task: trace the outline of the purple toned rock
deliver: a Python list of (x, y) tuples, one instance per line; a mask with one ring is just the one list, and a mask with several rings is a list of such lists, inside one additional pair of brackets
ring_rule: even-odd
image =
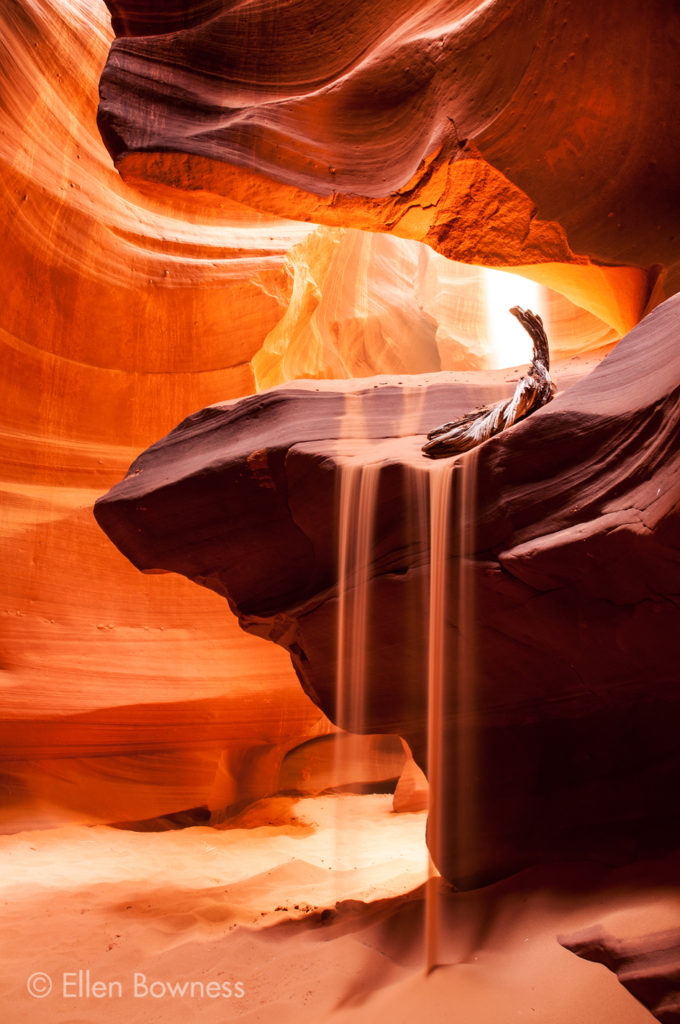
[(558, 938), (561, 945), (587, 960), (602, 964), (614, 972), (621, 983), (637, 999), (663, 1024), (680, 1024), (680, 927), (634, 937), (619, 937), (608, 932), (603, 926), (598, 924), (575, 934)]
[[(483, 445), (476, 456), (474, 530), (465, 559), (455, 521), (469, 454), (453, 464), (445, 633), (446, 672), (443, 714), (443, 846), (437, 857), (444, 876), (464, 886), (490, 881), (537, 862), (592, 855), (621, 860), (678, 840), (677, 793), (680, 785), (678, 637), (680, 633), (680, 301), (672, 298), (651, 314), (593, 371), (536, 414)], [(305, 691), (332, 718), (336, 717), (337, 497), (340, 467), (349, 461), (380, 462), (375, 537), (370, 564), (364, 730), (402, 735), (427, 772), (427, 668), (429, 541), (417, 508), (414, 474), (427, 472), (418, 452), (427, 428), (512, 391), (512, 382), (493, 387), (472, 375), (457, 381), (445, 375), (397, 381), (291, 385), (198, 412), (137, 458), (126, 478), (96, 504), (95, 517), (117, 546), (140, 570), (177, 572), (224, 595), (245, 629), (286, 647)], [(475, 806), (474, 822), (463, 836), (456, 825), (460, 805)], [(473, 703), (461, 711), (457, 696), (462, 679)], [(465, 607), (459, 606), (461, 565), (466, 573)], [(473, 751), (463, 765), (458, 750)]]

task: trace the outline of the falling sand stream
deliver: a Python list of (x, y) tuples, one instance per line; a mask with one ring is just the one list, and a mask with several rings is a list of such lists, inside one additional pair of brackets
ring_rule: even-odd
[(340, 473), (338, 560), (338, 599), (336, 721), (342, 728), (354, 734), (360, 734), (363, 730), (365, 719), (366, 650), (370, 577), (378, 486), (381, 464), (343, 464)]
[[(475, 703), (475, 606), (471, 555), (474, 545), (477, 452), (471, 452), (457, 459), (406, 465), (404, 481), (404, 515), (409, 521), (408, 531), (427, 555), (430, 570), (424, 577), (423, 605), (428, 611), (422, 644), (424, 654), (423, 673), (427, 702), (427, 773), (429, 784), (428, 830), (429, 859), (425, 917), (425, 968), (430, 973), (441, 961), (439, 897), (441, 881), (435, 865), (443, 862), (444, 823), (455, 830), (456, 862), (472, 875), (474, 863), (475, 811), (475, 752), (470, 725)], [(366, 733), (367, 658), (378, 490), (382, 463), (363, 464), (349, 460), (340, 464), (338, 496), (338, 582), (336, 723), (352, 735)], [(338, 744), (337, 778), (343, 778), (353, 754), (351, 736), (346, 743)], [(455, 789), (444, 792), (446, 775), (455, 777)], [(456, 633), (455, 658), (450, 658), (451, 632)], [(351, 823), (338, 821), (340, 832)], [(445, 728), (452, 716), (457, 726)]]
[[(433, 466), (430, 472), (430, 548), (427, 697), (427, 772), (429, 784), (428, 843), (430, 852), (429, 875), (426, 892), (425, 962), (428, 974), (440, 963), (441, 942), (439, 904), (440, 884), (435, 865), (442, 863), (445, 855), (444, 832), (446, 815), (454, 829), (455, 862), (462, 877), (473, 874), (475, 865), (476, 815), (476, 757), (474, 724), (476, 695), (476, 617), (473, 555), (475, 538), (477, 454), (475, 450), (456, 460)], [(449, 622), (456, 632), (456, 654), (454, 664), (449, 663), (446, 641)], [(446, 789), (447, 776), (453, 779), (453, 789)], [(455, 578), (449, 579), (450, 565), (455, 569)], [(455, 723), (453, 730), (446, 726), (452, 717)], [(453, 745), (453, 751), (446, 750), (447, 741)]]
[(440, 945), (439, 924), (439, 876), (435, 864), (441, 862), (443, 817), (442, 794), (445, 700), (445, 646), (448, 544), (453, 462), (433, 464), (429, 477), (430, 516), (429, 543), (429, 599), (427, 659), (427, 773), (429, 784), (428, 829), (429, 861), (426, 894), (425, 947), (425, 966), (428, 973), (437, 965)]
[[(336, 702), (335, 723), (346, 732), (343, 742), (335, 744), (334, 777), (341, 784), (351, 776), (352, 767), (361, 762), (363, 752), (366, 715), (366, 656), (370, 603), (371, 564), (373, 556), (375, 521), (381, 462), (370, 464), (352, 462), (340, 465), (338, 500), (338, 601), (336, 651)], [(336, 855), (349, 840), (351, 833), (351, 821), (345, 820), (344, 803), (340, 800), (336, 806)]]

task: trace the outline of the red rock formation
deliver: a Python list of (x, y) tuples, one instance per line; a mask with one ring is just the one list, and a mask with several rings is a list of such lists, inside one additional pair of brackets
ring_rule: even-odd
[[(352, 374), (379, 372), (386, 351), (390, 369), (423, 369), (423, 351), (412, 343), (421, 326), (433, 333), (416, 295), (403, 332), (384, 285), (419, 259), (402, 239), (359, 236), (361, 225), (429, 241), (443, 252), (496, 264), (534, 262), (526, 272), (585, 305), (601, 324), (559, 299), (550, 306), (567, 328), (552, 335), (566, 351), (609, 344), (637, 320), (649, 296), (651, 263), (667, 264), (674, 219), (668, 200), (675, 159), (667, 102), (677, 18), (659, 2), (645, 6), (645, 20), (588, 10), (593, 60), (579, 47), (561, 71), (560, 55), (578, 36), (586, 5), (570, 5), (568, 29), (552, 36), (562, 10), (519, 5), (500, 15), (497, 5), (446, 12), (415, 5), (349, 12), (333, 6), (305, 54), (261, 48), (271, 30), (305, 41), (303, 4), (255, 17), (252, 5), (237, 16), (249, 39), (221, 34), (232, 16), (219, 4), (114, 4), (114, 28), (118, 36), (103, 78), (102, 124), (113, 148), (118, 132), (149, 133), (151, 148), (119, 155), (119, 169), (145, 196), (120, 180), (96, 130), (97, 83), (113, 37), (103, 7), (74, 0), (19, 0), (0, 11), (2, 133), (0, 139), (3, 300), (0, 339), (4, 361), (2, 414), (4, 575), (2, 716), (4, 828), (56, 821), (137, 818), (206, 803), (216, 808), (271, 788), (284, 750), (330, 727), (301, 695), (284, 656), (241, 634), (216, 599), (180, 581), (139, 580), (98, 533), (88, 512), (95, 496), (120, 476), (137, 452), (194, 409), (293, 376), (330, 372), (329, 350), (310, 352), (310, 333), (332, 338)], [(202, 117), (225, 120), (216, 93), (232, 102), (232, 89), (195, 67), (146, 60), (149, 54), (210, 51), (221, 70), (231, 43), (242, 96), (226, 132), (241, 154), (192, 155), (190, 137), (207, 144)], [(337, 270), (321, 279), (316, 270), (335, 250), (330, 228), (318, 252), (311, 254), (310, 227), (241, 206), (237, 198), (291, 216), (354, 227), (341, 242), (354, 252), (380, 251), (369, 317), (359, 301), (367, 279)], [(447, 329), (446, 310), (425, 303), (437, 322), (436, 347), (443, 367), (477, 359), (469, 338)], [(558, 70), (560, 104), (532, 96), (532, 76), (541, 72), (537, 41)], [(517, 111), (531, 113), (535, 144), (549, 142), (550, 161), (526, 145), (506, 159)], [(598, 142), (596, 158), (564, 150), (565, 137)], [(612, 72), (614, 57), (605, 44), (614, 25), (625, 75)], [(508, 60), (501, 76), (487, 59), (500, 38)], [(272, 130), (295, 144), (271, 151), (265, 138)], [(310, 280), (310, 303), (296, 306), (295, 286)], [(600, 113), (584, 97), (595, 80), (606, 81), (597, 91)], [(178, 151), (168, 151), (164, 125), (177, 134)], [(401, 352), (390, 347), (396, 334), (409, 342)], [(460, 143), (448, 116), (472, 141)], [(155, 103), (168, 82), (173, 95)]]
[(675, 102), (680, 16), (671, 0), (595, 7), (586, 0), (515, 0), (510, 5), (396, 0), (391, 5), (330, 3), (321, 17), (316, 6), (303, 0), (283, 6), (272, 3), (233, 8), (185, 3), (163, 14), (134, 0), (109, 0), (118, 34), (101, 79), (100, 129), (123, 177), (148, 190), (171, 187), (214, 201), (214, 196), (234, 196), (252, 206), (316, 222), (381, 230), (424, 241), (450, 258), (491, 265), (522, 265), (556, 287), (580, 292), (582, 305), (602, 304), (618, 310), (623, 334), (638, 318), (650, 291), (645, 269), (661, 263), (668, 268), (670, 290), (678, 288), (676, 179), (678, 175)]
[(411, 757), (405, 765), (395, 790), (393, 801), (393, 810), (398, 813), (415, 812), (426, 810), (429, 804), (429, 789), (426, 776)]
[(385, 736), (365, 737), (348, 734), (317, 737), (290, 751), (283, 760), (277, 788), (284, 793), (315, 795), (328, 791), (362, 792), (379, 792), (393, 790), (406, 761), (406, 754), (400, 741), (395, 737)]
[[(0, 312), (3, 589), (0, 773), (3, 794), (0, 830), (71, 820), (112, 820), (147, 816), (226, 799), (243, 784), (243, 762), (277, 746), (280, 752), (329, 726), (301, 693), (284, 656), (241, 634), (218, 600), (182, 582), (138, 578), (104, 539), (90, 515), (93, 499), (122, 474), (137, 451), (198, 406), (253, 390), (251, 360), (288, 305), (289, 282), (284, 253), (310, 229), (257, 214), (231, 203), (201, 214), (138, 196), (116, 174), (96, 129), (97, 81), (112, 36), (103, 4), (26, 0), (0, 9), (0, 177), (2, 304)], [(228, 784), (218, 764), (226, 748), (233, 778)], [(271, 784), (263, 771), (258, 795)]]
[[(489, 328), (488, 304), (494, 301), (506, 323), (498, 325), (501, 335), (513, 326), (503, 301), (493, 297), (499, 275), (494, 271), (448, 260), (422, 244), (388, 235), (348, 229), (319, 228), (287, 253), (293, 283), (289, 306), (252, 360), (258, 391), (296, 378), (339, 378), (369, 376), (375, 373), (411, 373), (489, 368), (519, 361), (517, 357), (500, 361)], [(538, 304), (550, 332), (553, 358), (559, 359), (584, 351), (607, 350), (617, 337), (618, 318), (607, 324), (553, 290), (529, 285), (534, 294), (525, 304)], [(512, 301), (519, 300), (526, 281), (512, 276)], [(597, 310), (607, 320), (607, 309)]]
[[(138, 579), (96, 528), (90, 509), (96, 497), (124, 473), (137, 452), (198, 407), (255, 390), (256, 372), (269, 357), (281, 319), (296, 320), (289, 312), (303, 243), (313, 228), (254, 212), (229, 199), (200, 210), (183, 196), (145, 198), (120, 181), (95, 127), (98, 80), (112, 37), (104, 5), (48, 0), (23, 0), (0, 9), (1, 78), (0, 189), (2, 406), (2, 641), (3, 686), (0, 690), (0, 773), (3, 789), (0, 830), (75, 820), (130, 820), (207, 804), (216, 809), (277, 787), (279, 760), (289, 747), (331, 727), (300, 691), (285, 655), (245, 636), (219, 601), (180, 580)], [(340, 334), (360, 342), (356, 284), (343, 292)], [(580, 345), (591, 324), (567, 305), (566, 346), (573, 328)], [(598, 340), (609, 345), (615, 334), (599, 323)], [(337, 274), (324, 282), (327, 294), (337, 291)], [(383, 309), (375, 332), (389, 333)]]
[[(680, 363), (675, 333), (680, 300), (673, 298), (647, 317), (599, 366), (535, 415), (481, 447), (476, 460), (477, 509), (470, 557), (452, 535), (446, 629), (449, 672), (444, 713), (446, 761), (442, 789), (447, 821), (439, 867), (461, 885), (486, 881), (540, 860), (598, 854), (625, 858), (663, 839), (678, 839), (678, 824), (671, 810), (680, 777), (675, 725), (679, 709), (675, 640), (678, 628), (679, 411)], [(333, 528), (338, 467), (348, 457), (383, 464), (378, 497), (378, 531), (371, 567), (373, 614), (369, 622), (365, 730), (397, 733), (407, 740), (420, 767), (427, 768), (424, 622), (428, 543), (410, 513), (407, 464), (416, 464), (426, 428), (473, 406), (481, 385), (448, 383), (445, 376), (407, 382), (286, 387), (196, 413), (137, 459), (126, 478), (95, 506), (98, 522), (138, 569), (177, 571), (225, 596), (247, 630), (287, 647), (305, 691), (332, 717), (336, 708), (337, 563)], [(474, 711), (458, 714), (452, 680), (460, 656), (459, 633), (472, 620)], [(455, 810), (467, 785), (473, 786), (478, 822), (469, 842), (456, 837)], [(458, 608), (458, 567), (463, 563), (473, 584), (474, 616)], [(471, 783), (456, 760), (461, 738), (477, 752)], [(453, 489), (459, 493), (467, 459), (454, 464)], [(485, 385), (483, 398), (492, 401), (509, 385)]]
[(680, 1020), (680, 927), (633, 937), (613, 935), (601, 925), (595, 925), (578, 933), (560, 938), (561, 944), (583, 958), (603, 965), (616, 973), (622, 985), (652, 1013), (661, 1024), (678, 1024)]

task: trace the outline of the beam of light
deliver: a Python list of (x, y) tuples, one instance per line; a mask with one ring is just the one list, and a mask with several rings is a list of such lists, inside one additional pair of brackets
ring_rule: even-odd
[(530, 363), (533, 353), (531, 339), (509, 310), (513, 306), (518, 305), (540, 315), (546, 320), (546, 298), (545, 289), (537, 283), (517, 275), (488, 268), (482, 268), (482, 278), (485, 301), (487, 335), (489, 347), (489, 364), (491, 368), (504, 368)]

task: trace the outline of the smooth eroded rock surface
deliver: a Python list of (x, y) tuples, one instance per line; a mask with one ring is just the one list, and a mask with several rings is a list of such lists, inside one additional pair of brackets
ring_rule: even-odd
[[(623, 859), (679, 838), (676, 796), (680, 774), (676, 726), (680, 703), (677, 665), (680, 577), (680, 351), (676, 343), (680, 301), (672, 298), (646, 318), (602, 363), (539, 412), (452, 465), (445, 636), (444, 763), (438, 786), (445, 811), (439, 866), (447, 877), (465, 885), (500, 877), (533, 862), (579, 855)], [(126, 478), (96, 504), (96, 519), (127, 557), (142, 571), (176, 571), (224, 596), (246, 629), (288, 649), (303, 688), (331, 718), (337, 713), (336, 630), (338, 620), (337, 493), (349, 465), (379, 465), (375, 538), (370, 552), (364, 730), (404, 736), (420, 766), (427, 771), (427, 663), (429, 548), (426, 508), (432, 483), (447, 467), (421, 458), (419, 448), (427, 428), (512, 390), (511, 380), (446, 377), (289, 386), (198, 412), (136, 459)], [(455, 822), (471, 803), (477, 809), (463, 830)], [(465, 507), (473, 509), (465, 530), (459, 527)]]
[(616, 974), (621, 984), (645, 1006), (663, 1024), (677, 1024), (680, 1020), (680, 927), (635, 936), (611, 934), (603, 925), (595, 925), (571, 935), (559, 937), (560, 943), (584, 959), (602, 964)]
[(310, 227), (259, 215), (234, 203), (198, 214), (182, 204), (144, 199), (121, 181), (95, 127), (99, 77), (113, 34), (104, 4), (66, 0), (20, 0), (0, 7), (0, 257), (2, 284), (0, 319), (0, 431), (2, 515), (0, 741), (0, 831), (79, 821), (136, 819), (212, 802), (222, 754), (230, 750), (234, 791), (244, 787), (237, 761), (252, 747), (286, 749), (330, 727), (301, 694), (284, 655), (241, 634), (218, 600), (181, 581), (140, 580), (97, 529), (90, 512), (95, 497), (119, 478), (138, 451), (200, 405), (250, 392), (256, 386), (250, 361), (287, 308), (290, 291), (285, 252), (308, 235)]
[(680, 17), (672, 0), (594, 6), (586, 0), (514, 0), (510, 4), (395, 0), (387, 4), (332, 1), (321, 14), (310, 0), (240, 6), (186, 3), (162, 13), (131, 0), (109, 0), (116, 37), (101, 78), (100, 131), (123, 177), (145, 190), (179, 189), (205, 202), (229, 195), (258, 208), (312, 222), (380, 230), (423, 241), (450, 258), (488, 265), (520, 265), (574, 288), (573, 271), (601, 264), (609, 275), (607, 284), (578, 283), (580, 290), (629, 310), (624, 332), (633, 325), (645, 303), (659, 264), (667, 269), (670, 291), (677, 290), (677, 47), (680, 40)]
[[(0, 711), (0, 776), (4, 794), (0, 828), (7, 830), (72, 821), (133, 820), (260, 794), (278, 777), (269, 746), (284, 752), (331, 727), (301, 692), (284, 653), (244, 635), (219, 600), (181, 581), (140, 580), (97, 529), (89, 512), (96, 497), (122, 476), (137, 453), (195, 409), (295, 377), (470, 368), (489, 357), (481, 268), (460, 268), (413, 241), (346, 228), (320, 228), (255, 211), (226, 196), (209, 198), (168, 189), (144, 196), (120, 179), (97, 129), (98, 83), (114, 35), (105, 4), (75, 0), (18, 0), (0, 8), (0, 152), (1, 378), (0, 429), (3, 563)], [(569, 354), (610, 346), (645, 302), (647, 276), (634, 269), (615, 271), (633, 290), (625, 300), (608, 301), (608, 268), (589, 268), (599, 274), (601, 305), (589, 315), (558, 294), (547, 302), (556, 349)], [(143, 17), (116, 12), (116, 32), (165, 31), (173, 6), (152, 5)], [(209, 9), (175, 5), (176, 29), (199, 23)], [(251, 770), (248, 751), (254, 743), (267, 771)]]

